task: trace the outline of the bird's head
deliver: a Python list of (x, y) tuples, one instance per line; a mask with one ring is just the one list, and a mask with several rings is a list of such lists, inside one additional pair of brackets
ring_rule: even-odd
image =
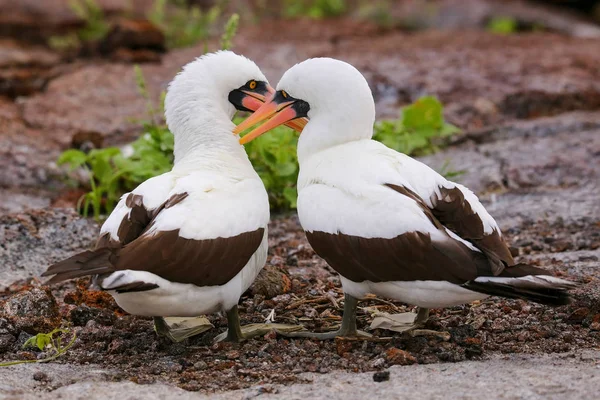
[[(249, 59), (229, 51), (219, 51), (212, 53), (208, 53), (185, 65), (169, 85), (165, 101), (165, 114), (168, 127), (175, 136), (175, 159), (179, 159), (193, 148), (201, 144), (214, 147), (221, 143), (228, 143), (234, 126), (231, 120), (236, 111), (255, 111), (274, 93), (265, 76), (256, 64)], [(302, 130), (293, 122), (289, 125), (294, 129)]]
[(169, 85), (165, 101), (165, 111), (167, 122), (173, 132), (177, 132), (180, 125), (191, 120), (208, 116), (231, 120), (236, 110), (249, 111), (254, 111), (265, 101), (265, 97), (275, 92), (264, 75), (255, 63), (247, 58), (236, 54), (230, 51), (218, 51), (218, 52), (206, 54), (187, 64)]
[(277, 86), (276, 93), (251, 116), (233, 131), (239, 133), (264, 120), (269, 119), (240, 139), (240, 143), (245, 144), (277, 126), (298, 118), (307, 117), (309, 121), (302, 134), (301, 139), (306, 135), (319, 136), (319, 140), (333, 144), (371, 137), (375, 113), (374, 101), (366, 79), (356, 68), (345, 62), (329, 58), (314, 58), (295, 65), (284, 74)]

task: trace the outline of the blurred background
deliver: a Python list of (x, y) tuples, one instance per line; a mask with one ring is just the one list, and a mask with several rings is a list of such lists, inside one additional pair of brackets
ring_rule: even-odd
[[(130, 190), (142, 181), (170, 168), (172, 139), (163, 122), (161, 95), (181, 66), (208, 51), (230, 48), (255, 60), (274, 85), (288, 67), (309, 57), (331, 56), (351, 62), (365, 74), (376, 98), (379, 121), (375, 137), (405, 153), (425, 156), (438, 152), (444, 145), (507, 121), (537, 118), (574, 110), (600, 109), (599, 69), (600, 49), (600, 1), (588, 0), (523, 1), (465, 0), (283, 0), (127, 0), (0, 0), (0, 213), (52, 206), (75, 207), (98, 218), (112, 207), (122, 192)], [(272, 196), (273, 209), (286, 210), (295, 207), (295, 135), (288, 131), (247, 148)], [(470, 172), (458, 159), (434, 160), (435, 167), (451, 177)], [(407, 120), (400, 109), (424, 98), (421, 115)], [(479, 191), (507, 186), (507, 182), (490, 180)], [(432, 112), (436, 118), (425, 121)]]

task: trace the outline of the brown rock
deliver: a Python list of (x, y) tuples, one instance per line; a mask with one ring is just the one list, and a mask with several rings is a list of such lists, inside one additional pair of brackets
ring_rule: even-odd
[(581, 308), (577, 309), (573, 312), (569, 316), (567, 320), (570, 322), (580, 323), (586, 318), (590, 311), (588, 308)]
[[(50, 36), (66, 34), (84, 26), (86, 22), (74, 12), (70, 4), (72, 0), (21, 0), (17, 1), (11, 0), (0, 0), (0, 35), (13, 37), (20, 40), (38, 43), (45, 43)], [(133, 0), (129, 1), (115, 0), (94, 0), (103, 11), (106, 18), (110, 20), (113, 16), (126, 14), (135, 17), (144, 17), (153, 6), (154, 0)]]
[(270, 299), (276, 296), (289, 292), (291, 289), (291, 281), (287, 275), (281, 270), (275, 267), (268, 265), (266, 265), (261, 271), (250, 289), (251, 294), (255, 295), (259, 294), (265, 296), (265, 298)]
[(68, 30), (83, 26), (84, 21), (75, 14), (68, 5), (68, 0), (47, 0), (43, 1), (33, 0), (22, 0), (18, 1), (8, 0), (0, 0), (0, 33), (4, 36), (10, 36), (34, 42), (44, 43), (49, 36), (64, 33)]
[(158, 27), (148, 20), (134, 20), (120, 19), (114, 23), (111, 29), (103, 39), (99, 45), (100, 52), (104, 54), (109, 54), (118, 49), (124, 48), (133, 50), (146, 49), (158, 52), (163, 52), (166, 50), (165, 43), (165, 37), (162, 31)]
[(60, 325), (61, 320), (57, 303), (51, 292), (48, 288), (35, 288), (28, 291), (21, 292), (7, 299), (2, 306), (2, 312), (5, 318), (12, 323), (17, 330), (26, 332), (30, 334), (47, 333)]
[(116, 61), (131, 63), (140, 63), (159, 62), (161, 59), (161, 54), (152, 50), (144, 49), (137, 49), (119, 48), (110, 54), (111, 60)]
[(24, 47), (16, 42), (9, 40), (0, 40), (0, 95), (5, 95), (11, 97), (29, 95), (35, 92), (42, 90), (49, 80), (57, 74), (54, 68), (60, 60), (59, 56), (41, 47)]
[(406, 351), (396, 348), (391, 348), (386, 351), (386, 358), (389, 363), (395, 365), (411, 365), (416, 363), (417, 359), (413, 355)]
[(342, 339), (344, 338), (335, 338), (336, 351), (339, 356), (343, 358), (344, 354), (349, 353), (353, 348), (353, 341), (347, 340)]

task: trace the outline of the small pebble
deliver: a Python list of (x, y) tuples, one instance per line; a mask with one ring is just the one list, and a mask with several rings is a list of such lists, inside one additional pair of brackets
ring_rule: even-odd
[(49, 381), (49, 378), (47, 374), (43, 372), (39, 371), (33, 374), (33, 379), (36, 381)]
[(387, 371), (378, 371), (373, 374), (373, 380), (376, 382), (380, 382), (389, 381), (390, 377), (390, 372), (386, 370)]
[(194, 368), (197, 370), (204, 370), (208, 368), (208, 366), (206, 362), (202, 361), (199, 361), (194, 364)]

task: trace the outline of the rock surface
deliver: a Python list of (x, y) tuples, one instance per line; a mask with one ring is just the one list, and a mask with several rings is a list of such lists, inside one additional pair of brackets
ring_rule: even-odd
[(61, 321), (57, 303), (49, 288), (40, 289), (34, 288), (30, 290), (20, 292), (5, 301), (0, 310), (0, 315), (8, 320), (14, 327), (18, 331), (23, 331), (30, 334), (36, 334), (40, 332), (48, 332), (59, 326)]
[[(187, 392), (164, 384), (138, 385), (131, 382), (101, 382), (111, 373), (89, 366), (82, 369), (57, 364), (43, 365), (25, 365), (8, 369), (0, 386), (0, 392), (8, 400), (19, 399), (60, 398), (65, 400), (80, 399), (83, 393), (87, 399), (121, 400), (126, 399), (196, 399), (233, 400), (254, 398), (299, 400), (310, 399), (330, 399), (361, 400), (367, 398), (394, 399), (399, 397), (419, 400), (452, 398), (473, 399), (503, 399), (558, 400), (562, 399), (587, 400), (600, 390), (600, 354), (596, 351), (540, 356), (499, 356), (483, 361), (471, 361), (454, 364), (391, 366), (389, 381), (375, 383), (372, 372), (359, 374), (343, 372), (335, 372), (327, 374), (304, 374), (310, 383), (285, 386), (277, 385), (263, 385), (231, 392), (207, 395)], [(32, 376), (39, 371), (44, 371), (50, 379), (50, 384), (41, 384), (32, 379), (23, 379), (24, 376)], [(70, 380), (78, 381), (49, 393), (43, 393), (57, 382)], [(31, 390), (42, 391), (34, 394)]]
[(0, 264), (3, 268), (0, 272), (0, 290), (3, 290), (16, 281), (32, 278), (39, 279), (39, 275), (52, 263), (70, 256), (77, 251), (87, 250), (95, 243), (98, 227), (92, 220), (82, 218), (73, 210), (55, 209), (33, 211), (25, 214), (15, 214), (0, 216)]

